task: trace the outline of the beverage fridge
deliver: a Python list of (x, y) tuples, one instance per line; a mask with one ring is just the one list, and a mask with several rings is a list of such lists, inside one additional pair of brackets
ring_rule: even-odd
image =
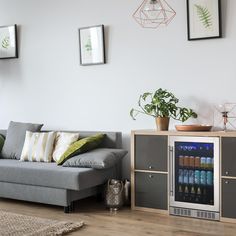
[(169, 203), (170, 214), (176, 215), (214, 220), (219, 220), (220, 216), (219, 194), (219, 151), (219, 138), (215, 137), (196, 137), (170, 136), (169, 144), (169, 190), (170, 194)]

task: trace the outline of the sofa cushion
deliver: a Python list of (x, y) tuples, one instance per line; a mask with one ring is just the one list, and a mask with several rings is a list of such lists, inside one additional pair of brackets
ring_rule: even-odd
[(79, 140), (73, 143), (60, 158), (57, 162), (58, 166), (59, 165), (63, 164), (66, 160), (73, 156), (92, 150), (98, 147), (102, 142), (105, 137), (105, 134), (95, 134), (97, 135), (90, 136)]
[(24, 144), (26, 131), (38, 132), (42, 128), (43, 124), (37, 124), (25, 123), (15, 122), (11, 121), (8, 128), (6, 138), (1, 154), (2, 157), (8, 159), (20, 159), (21, 154), (23, 147)]
[(78, 140), (79, 136), (79, 133), (63, 132), (57, 132), (56, 135), (55, 145), (53, 153), (53, 159), (56, 163), (65, 152), (69, 147), (71, 144)]
[(40, 132), (34, 132), (26, 131), (26, 135), (24, 145), (22, 152), (20, 161), (25, 161), (46, 162), (51, 162), (52, 160), (52, 156), (56, 134), (56, 132), (44, 132), (38, 133)]
[(55, 163), (33, 162), (22, 162), (17, 160), (9, 159), (0, 159), (0, 182), (6, 182), (22, 184), (48, 187), (66, 189), (75, 190), (79, 190), (88, 188), (96, 186), (105, 183), (109, 178), (113, 178), (117, 176), (116, 169), (112, 168), (104, 170), (97, 170), (90, 168), (67, 168), (59, 166)]
[(127, 153), (127, 151), (122, 149), (101, 148), (97, 148), (89, 152), (84, 153), (73, 157), (67, 160), (63, 165), (65, 167), (88, 167), (96, 169), (103, 169), (110, 168), (116, 165)]

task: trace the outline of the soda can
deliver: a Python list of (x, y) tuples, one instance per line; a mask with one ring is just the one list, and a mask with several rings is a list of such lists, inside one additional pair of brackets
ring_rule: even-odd
[(194, 184), (194, 171), (193, 170), (189, 170), (189, 184)]
[(189, 175), (188, 170), (185, 169), (184, 172), (184, 183), (187, 184), (189, 183)]
[(195, 157), (194, 164), (195, 168), (199, 168), (200, 166), (200, 157)]
[(190, 156), (189, 161), (189, 166), (192, 168), (194, 168), (194, 157), (192, 156)]
[(184, 159), (184, 165), (185, 167), (189, 167), (189, 156), (185, 156)]
[(179, 158), (179, 166), (182, 167), (184, 166), (184, 157), (180, 155)]
[(180, 184), (182, 184), (184, 181), (184, 174), (182, 169), (179, 169), (179, 174), (178, 179)]
[(212, 186), (213, 184), (213, 172), (211, 171), (207, 171), (207, 177), (206, 181), (207, 185)]
[(199, 170), (195, 170), (194, 176), (194, 180), (195, 184), (200, 184), (200, 171)]
[(206, 171), (202, 170), (201, 173), (200, 181), (201, 185), (206, 185)]
[(200, 164), (201, 168), (205, 168), (206, 166), (206, 157), (201, 157), (201, 159)]
[(212, 158), (211, 157), (207, 157), (206, 160), (206, 167), (209, 169), (213, 168), (212, 167)]

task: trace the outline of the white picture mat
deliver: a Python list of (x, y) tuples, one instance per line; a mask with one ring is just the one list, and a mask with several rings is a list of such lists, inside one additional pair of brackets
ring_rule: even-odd
[(95, 64), (104, 63), (104, 59), (103, 36), (103, 28), (100, 26), (96, 27), (94, 27), (82, 29), (80, 29), (80, 45), (81, 59), (81, 63), (84, 64)]
[[(5, 27), (0, 27), (0, 58), (16, 57), (16, 39), (15, 30), (15, 26), (7, 26)], [(6, 40), (9, 40), (9, 46), (5, 47), (7, 46), (4, 47)]]
[[(220, 35), (219, 26), (220, 22), (219, 21), (219, 11), (218, 0), (190, 0), (189, 3), (189, 23), (190, 37), (191, 39), (198, 38), (212, 37), (216, 37)], [(199, 19), (196, 6), (194, 5), (200, 5), (207, 8), (209, 11), (211, 15), (211, 20), (212, 24), (210, 27), (206, 28)]]

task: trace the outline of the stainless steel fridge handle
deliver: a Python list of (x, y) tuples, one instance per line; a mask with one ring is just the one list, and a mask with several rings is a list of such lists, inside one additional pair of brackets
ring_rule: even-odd
[(170, 196), (173, 196), (173, 147), (171, 146), (169, 146), (169, 182)]

